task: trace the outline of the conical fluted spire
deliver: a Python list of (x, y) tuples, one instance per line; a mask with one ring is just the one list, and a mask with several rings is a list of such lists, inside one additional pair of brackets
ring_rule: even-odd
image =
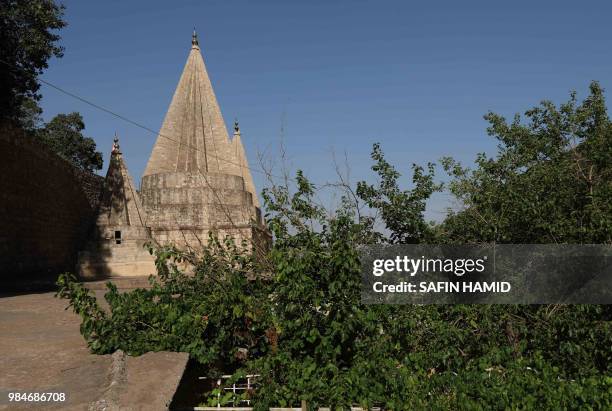
[(258, 207), (260, 206), (257, 194), (250, 170), (247, 158), (241, 139), (241, 134), (237, 118), (234, 122), (234, 132), (232, 140), (232, 144), (234, 149), (233, 152), (239, 166), (240, 172), (240, 176), (243, 178), (246, 190), (252, 194), (253, 200), (253, 204)]
[(138, 193), (137, 193), (132, 179), (124, 162), (119, 146), (119, 138), (115, 135), (109, 166), (105, 180), (98, 216), (98, 223), (102, 225), (120, 225), (145, 226), (145, 216)]
[(194, 30), (192, 38), (192, 46), (185, 66), (143, 176), (161, 173), (174, 172), (218, 172), (236, 174), (236, 160), (233, 155), (227, 131), (198, 43), (197, 35)]

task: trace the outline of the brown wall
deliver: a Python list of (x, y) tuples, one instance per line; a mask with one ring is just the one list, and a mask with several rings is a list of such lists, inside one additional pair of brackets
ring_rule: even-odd
[(53, 284), (58, 275), (65, 271), (74, 272), (79, 249), (83, 247), (92, 225), (103, 181), (102, 177), (78, 170), (44, 146), (18, 130), (0, 127), (0, 290), (20, 288), (38, 288)]

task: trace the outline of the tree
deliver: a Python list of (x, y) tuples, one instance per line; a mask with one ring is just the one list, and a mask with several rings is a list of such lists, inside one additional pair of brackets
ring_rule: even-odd
[(48, 60), (52, 57), (63, 57), (63, 48), (57, 44), (61, 37), (54, 32), (66, 25), (63, 16), (64, 6), (56, 4), (53, 0), (3, 0), (0, 4), (0, 121), (9, 121), (21, 125), (23, 117), (27, 117), (28, 109), (31, 105), (30, 100), (38, 101), (42, 97), (38, 93), (40, 86), (37, 78), (48, 66)]
[(43, 112), (42, 108), (38, 105), (37, 101), (32, 98), (25, 98), (21, 106), (20, 123), (21, 128), (27, 132), (31, 135), (35, 135), (43, 125), (42, 112)]
[(484, 154), (478, 155), (475, 170), (464, 169), (452, 159), (446, 158), (443, 165), (453, 178), (449, 189), (464, 204), (464, 210), (450, 213), (444, 222), (443, 229), (449, 241), (460, 242), (536, 243), (612, 243), (612, 128), (612, 124), (607, 113), (603, 91), (597, 81), (590, 84), (590, 95), (578, 105), (575, 92), (571, 93), (570, 100), (558, 107), (548, 100), (525, 112), (526, 124), (517, 113), (510, 124), (499, 114), (489, 113), (484, 118), (490, 122), (488, 133), (500, 142), (497, 156), (491, 159)]
[(375, 163), (371, 169), (378, 174), (380, 180), (377, 188), (362, 181), (358, 183), (356, 192), (358, 197), (366, 203), (370, 208), (378, 210), (383, 221), (390, 234), (387, 242), (398, 244), (412, 244), (430, 241), (433, 239), (433, 231), (430, 225), (426, 223), (423, 214), (425, 210), (427, 201), (433, 193), (441, 189), (441, 185), (435, 184), (434, 179), (434, 164), (428, 163), (427, 173), (420, 165), (412, 164), (413, 174), (412, 180), (415, 187), (411, 190), (401, 190), (398, 181), (401, 175), (393, 166), (387, 162), (379, 144), (374, 144), (371, 156)]
[(82, 116), (77, 111), (69, 114), (59, 114), (43, 127), (37, 134), (48, 146), (58, 154), (76, 166), (82, 169), (91, 171), (101, 169), (103, 165), (102, 153), (96, 151), (96, 143), (92, 138), (84, 136), (82, 132), (85, 127)]

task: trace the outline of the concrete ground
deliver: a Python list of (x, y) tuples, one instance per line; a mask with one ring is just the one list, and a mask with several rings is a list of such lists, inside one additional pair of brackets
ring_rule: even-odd
[[(148, 353), (139, 357), (129, 357), (120, 352), (110, 355), (91, 355), (79, 330), (80, 318), (70, 310), (65, 310), (68, 301), (55, 298), (53, 293), (41, 293), (15, 296), (0, 297), (0, 410), (50, 409), (73, 410), (164, 410), (171, 401), (185, 368), (188, 358), (186, 353)], [(8, 402), (8, 392), (31, 393), (66, 393), (66, 402)]]

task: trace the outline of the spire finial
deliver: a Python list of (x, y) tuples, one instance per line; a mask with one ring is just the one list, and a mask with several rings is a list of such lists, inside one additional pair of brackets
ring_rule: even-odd
[(120, 149), (119, 143), (119, 139), (116, 131), (114, 136), (112, 149), (111, 153), (114, 154), (121, 154)]
[(193, 31), (192, 38), (192, 46), (199, 46), (197, 35), (195, 28), (195, 26)]
[(237, 118), (235, 118), (234, 123), (234, 134), (240, 134), (240, 132), (239, 123)]

